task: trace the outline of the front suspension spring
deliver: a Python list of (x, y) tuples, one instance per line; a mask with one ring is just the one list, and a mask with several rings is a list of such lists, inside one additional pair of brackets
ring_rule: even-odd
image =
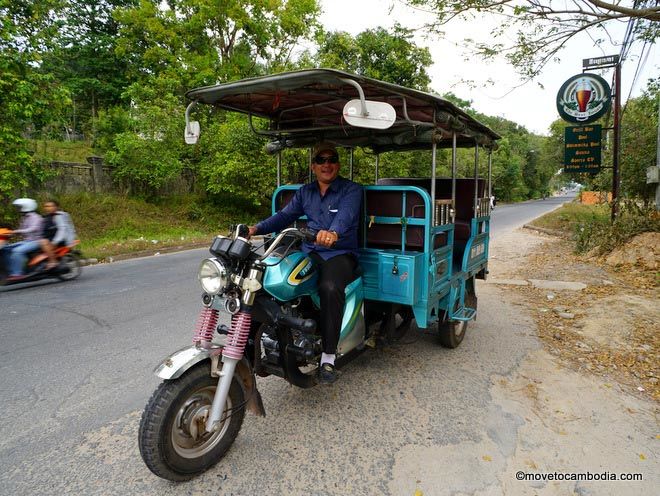
[(209, 347), (216, 329), (219, 317), (219, 311), (216, 309), (204, 307), (201, 311), (194, 330), (193, 343), (198, 344), (205, 348)]
[(223, 356), (240, 360), (243, 356), (244, 350), (248, 340), (251, 326), (251, 313), (243, 311), (240, 311), (232, 316), (231, 328), (227, 335), (226, 344), (222, 352)]

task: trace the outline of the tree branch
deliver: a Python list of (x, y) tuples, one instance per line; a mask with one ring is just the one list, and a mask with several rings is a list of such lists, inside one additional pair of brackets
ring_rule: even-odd
[(600, 0), (585, 0), (588, 2), (602, 9), (623, 14), (630, 17), (641, 18), (647, 19), (653, 21), (660, 21), (660, 7), (654, 7), (642, 9), (629, 8), (604, 2)]

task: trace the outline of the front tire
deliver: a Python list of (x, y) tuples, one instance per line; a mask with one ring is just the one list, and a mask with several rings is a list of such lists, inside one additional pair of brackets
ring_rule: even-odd
[(244, 392), (235, 376), (232, 380), (220, 428), (209, 434), (205, 432), (205, 419), (208, 415), (219, 379), (210, 375), (210, 362), (205, 361), (188, 371), (178, 379), (163, 381), (153, 394), (146, 406), (139, 426), (139, 447), (142, 458), (147, 466), (155, 475), (171, 481), (186, 481), (205, 471), (218, 462), (230, 448), (241, 429), (245, 412), (244, 406), (245, 398)]

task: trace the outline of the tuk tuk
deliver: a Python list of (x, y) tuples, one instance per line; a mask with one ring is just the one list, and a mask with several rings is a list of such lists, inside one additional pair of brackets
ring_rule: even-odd
[[(328, 141), (348, 150), (350, 179), (353, 179), (353, 150), (357, 147), (367, 148), (375, 155), (374, 184), (364, 185), (363, 211), (361, 216), (359, 257), (366, 305), (386, 309), (398, 320), (412, 311), (418, 328), (425, 329), (437, 322), (440, 341), (443, 346), (455, 349), (463, 339), (468, 322), (476, 318), (477, 302), (474, 279), (485, 279), (487, 275), (490, 224), (492, 153), (500, 136), (450, 102), (435, 95), (377, 80), (330, 69), (312, 69), (278, 74), (192, 90), (186, 95), (192, 102), (186, 112), (186, 139), (194, 142), (199, 135), (199, 125), (189, 121), (190, 110), (199, 103), (246, 114), (254, 132), (270, 139), (266, 150), (277, 155), (277, 187), (272, 198), (272, 214), (284, 207), (300, 184), (282, 185), (282, 149), (286, 147), (311, 148), (319, 141)], [(431, 150), (429, 176), (425, 178), (379, 178), (380, 153), (421, 149)], [(474, 148), (474, 174), (472, 178), (457, 178), (457, 148)], [(439, 147), (451, 149), (451, 177), (436, 177), (436, 151)], [(479, 178), (479, 150), (488, 154), (488, 178)], [(269, 130), (258, 130), (252, 123), (255, 116), (270, 121)], [(306, 218), (302, 217), (296, 226), (304, 226)]]
[[(468, 323), (477, 316), (476, 278), (486, 279), (488, 271), (492, 153), (499, 136), (450, 102), (431, 94), (336, 70), (312, 69), (266, 76), (195, 89), (187, 93), (185, 141), (195, 144), (201, 132), (199, 123), (189, 117), (197, 104), (246, 114), (252, 131), (269, 139), (266, 149), (277, 157), (277, 185), (272, 198), (272, 213), (278, 212), (289, 202), (301, 184), (282, 184), (282, 149), (309, 148), (322, 141), (347, 150), (349, 175), (352, 180), (354, 149), (367, 148), (374, 156), (374, 184), (363, 185), (358, 240), (359, 272), (347, 288), (337, 355), (339, 365), (370, 346), (399, 339), (415, 322), (420, 330), (436, 325), (441, 345), (454, 349), (463, 341)], [(139, 445), (143, 460), (154, 474), (173, 481), (187, 480), (218, 462), (231, 446), (242, 425), (245, 409), (262, 416), (265, 412), (257, 386), (257, 377), (278, 376), (301, 388), (315, 387), (322, 344), (316, 329), (320, 306), (314, 262), (295, 243), (314, 240), (305, 229), (305, 216), (256, 247), (245, 225), (237, 225), (230, 236), (217, 236), (210, 247), (211, 257), (201, 262), (198, 277), (203, 290), (202, 307), (191, 345), (170, 355), (154, 371), (163, 381), (146, 405), (140, 424)], [(379, 175), (381, 153), (424, 149), (432, 152), (428, 178), (386, 178)], [(474, 177), (457, 178), (457, 148), (474, 148)], [(451, 149), (451, 177), (436, 176), (437, 149)], [(479, 178), (479, 151), (488, 153), (488, 178)], [(231, 315), (230, 328), (219, 323), (220, 311)], [(254, 125), (254, 118), (266, 119), (268, 128)]]

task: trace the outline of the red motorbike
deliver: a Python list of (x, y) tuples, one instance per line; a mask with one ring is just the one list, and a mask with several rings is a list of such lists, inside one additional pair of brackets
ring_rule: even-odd
[[(55, 278), (65, 281), (76, 279), (82, 273), (82, 253), (76, 248), (80, 240), (75, 240), (71, 245), (56, 247), (54, 253), (57, 260), (57, 266), (47, 269), (48, 256), (39, 249), (33, 251), (28, 254), (28, 260), (24, 271), (25, 277), (18, 280), (7, 280), (8, 273), (7, 268), (3, 262), (3, 257), (0, 257), (0, 285), (9, 285), (33, 281), (48, 278)], [(4, 246), (12, 235), (12, 230), (0, 227), (0, 249)]]

